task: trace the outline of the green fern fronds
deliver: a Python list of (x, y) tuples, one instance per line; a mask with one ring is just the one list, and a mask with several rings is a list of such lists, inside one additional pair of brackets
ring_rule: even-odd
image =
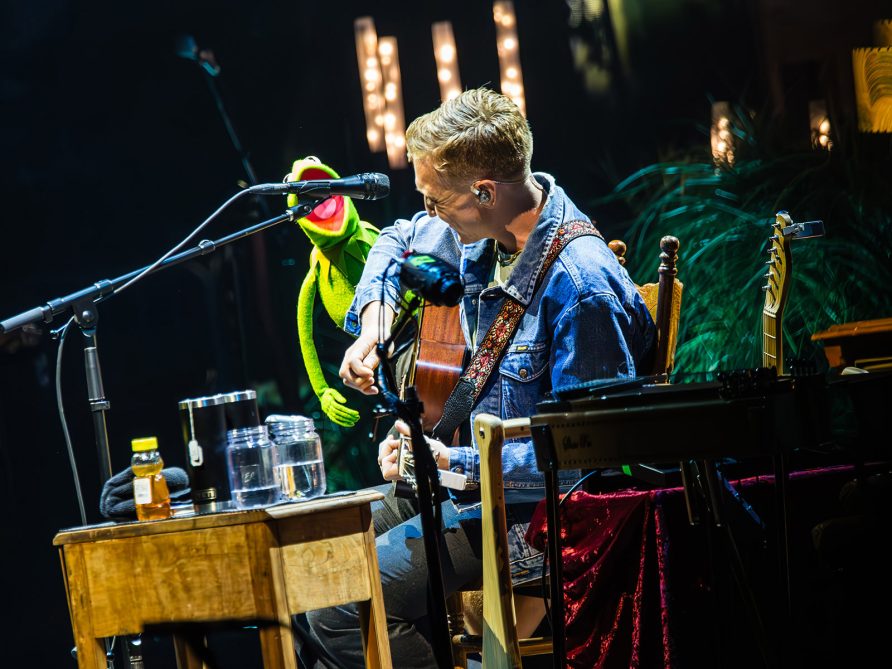
[(761, 316), (767, 243), (777, 211), (786, 209), (794, 221), (824, 219), (827, 236), (792, 243), (792, 282), (784, 318), (784, 343), (787, 357), (823, 358), (809, 337), (835, 323), (891, 316), (892, 312), (892, 174), (888, 161), (872, 166), (819, 150), (776, 157), (743, 157), (732, 167), (717, 168), (710, 163), (682, 160), (650, 165), (621, 182), (612, 195), (594, 206), (618, 199), (627, 203), (634, 215), (625, 235), (629, 249), (627, 266), (636, 282), (654, 281), (661, 237), (670, 234), (680, 238), (679, 277), (685, 285), (676, 360), (676, 371), (691, 373), (758, 366), (761, 362)]

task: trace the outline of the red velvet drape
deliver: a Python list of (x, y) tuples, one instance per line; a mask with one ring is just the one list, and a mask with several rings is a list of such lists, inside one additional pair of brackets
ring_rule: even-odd
[[(689, 524), (682, 489), (632, 490), (594, 495), (579, 490), (561, 505), (563, 570), (568, 666), (582, 668), (669, 668), (717, 666), (719, 656), (733, 660), (721, 666), (759, 666), (763, 652), (776, 652), (778, 635), (798, 633), (805, 643), (821, 643), (810, 636), (821, 633), (821, 621), (811, 621), (812, 630), (782, 630), (784, 593), (778, 590), (778, 554), (774, 526), (775, 491), (773, 476), (761, 476), (732, 481), (732, 486), (742, 496), (725, 502), (722, 528), (708, 522), (696, 527)], [(851, 467), (834, 467), (793, 473), (788, 483), (793, 576), (800, 610), (814, 618), (815, 581), (819, 563), (812, 542), (814, 526), (837, 513), (839, 488), (854, 475)], [(731, 576), (729, 536), (739, 555), (755, 607), (749, 607)], [(546, 546), (546, 515), (543, 501), (531, 521), (526, 539), (542, 551)], [(765, 649), (760, 649), (757, 632), (760, 622), (766, 632)], [(814, 650), (819, 659), (830, 650)]]

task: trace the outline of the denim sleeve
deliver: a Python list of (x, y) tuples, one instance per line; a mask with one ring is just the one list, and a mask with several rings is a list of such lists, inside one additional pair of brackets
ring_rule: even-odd
[(629, 347), (633, 326), (630, 318), (617, 296), (612, 293), (599, 293), (584, 298), (561, 315), (554, 328), (554, 347), (552, 351), (552, 389), (590, 380), (634, 376), (636, 372), (634, 359)]
[[(629, 318), (616, 295), (611, 293), (602, 293), (586, 297), (562, 313), (555, 325), (551, 355), (551, 389), (585, 381), (634, 375), (634, 364), (627, 341)], [(538, 474), (533, 441), (529, 438), (506, 443), (502, 458), (506, 481), (532, 479)], [(576, 478), (576, 473), (560, 472), (559, 476)], [(535, 413), (535, 401), (530, 406), (528, 415)], [(536, 402), (545, 398), (539, 397)]]
[(469, 482), (479, 482), (479, 460), (480, 462), (479, 452), (475, 446), (457, 446), (450, 448), (449, 469), (454, 472), (466, 475)]
[(358, 335), (360, 331), (359, 317), (364, 307), (371, 302), (382, 300), (382, 286), (384, 291), (383, 300), (398, 312), (400, 289), (398, 276), (394, 271), (388, 272), (392, 262), (400, 257), (411, 245), (415, 223), (418, 218), (417, 214), (412, 220), (399, 219), (394, 224), (383, 229), (369, 252), (360, 281), (356, 287), (353, 300), (346, 315), (344, 327), (345, 331), (352, 335)]

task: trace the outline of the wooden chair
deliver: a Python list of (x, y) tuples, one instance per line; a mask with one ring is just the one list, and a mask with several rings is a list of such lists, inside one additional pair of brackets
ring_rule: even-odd
[[(550, 637), (519, 638), (518, 629), (531, 630), (540, 622), (544, 613), (544, 606), (529, 606), (533, 596), (527, 595), (516, 596), (510, 573), (502, 465), (502, 447), (505, 440), (530, 436), (530, 423), (528, 417), (503, 421), (491, 415), (481, 414), (475, 418), (474, 429), (480, 453), (483, 549), (483, 573), (482, 592), (476, 588), (456, 593), (448, 599), (450, 627), (455, 665), (462, 668), (467, 667), (467, 654), (482, 651), (486, 669), (521, 668), (521, 657), (552, 653), (552, 641)], [(671, 236), (662, 237), (658, 282), (637, 286), (657, 327), (657, 345), (651, 375), (668, 374), (673, 367), (683, 285), (677, 278), (676, 260), (680, 240)], [(621, 264), (625, 264), (626, 243), (614, 239), (608, 244)], [(524, 613), (531, 615), (537, 619), (523, 619)]]
[[(653, 366), (651, 370), (652, 374), (669, 374), (673, 369), (680, 313), (683, 284), (678, 280), (676, 264), (680, 242), (675, 236), (664, 236), (659, 243), (661, 251), (657, 282), (638, 285), (638, 289), (656, 325), (657, 335), (657, 347)], [(608, 245), (615, 254), (620, 264), (625, 265), (626, 244), (620, 240), (612, 240)]]

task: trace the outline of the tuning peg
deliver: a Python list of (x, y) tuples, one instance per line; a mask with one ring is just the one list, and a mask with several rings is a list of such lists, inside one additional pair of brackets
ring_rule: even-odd
[(772, 275), (770, 272), (765, 272), (767, 273), (763, 274), (763, 278), (770, 279), (771, 279)]
[(764, 264), (771, 266), (776, 264), (777, 262), (777, 260), (773, 258), (772, 258), (767, 261)]
[(769, 249), (769, 253), (774, 255), (778, 255), (779, 252), (777, 248), (773, 246)]
[(779, 236), (775, 234), (770, 237), (770, 241), (775, 242), (779, 240)]
[(761, 287), (762, 291), (766, 292), (769, 290), (770, 286), (766, 284), (767, 285), (765, 285)]

